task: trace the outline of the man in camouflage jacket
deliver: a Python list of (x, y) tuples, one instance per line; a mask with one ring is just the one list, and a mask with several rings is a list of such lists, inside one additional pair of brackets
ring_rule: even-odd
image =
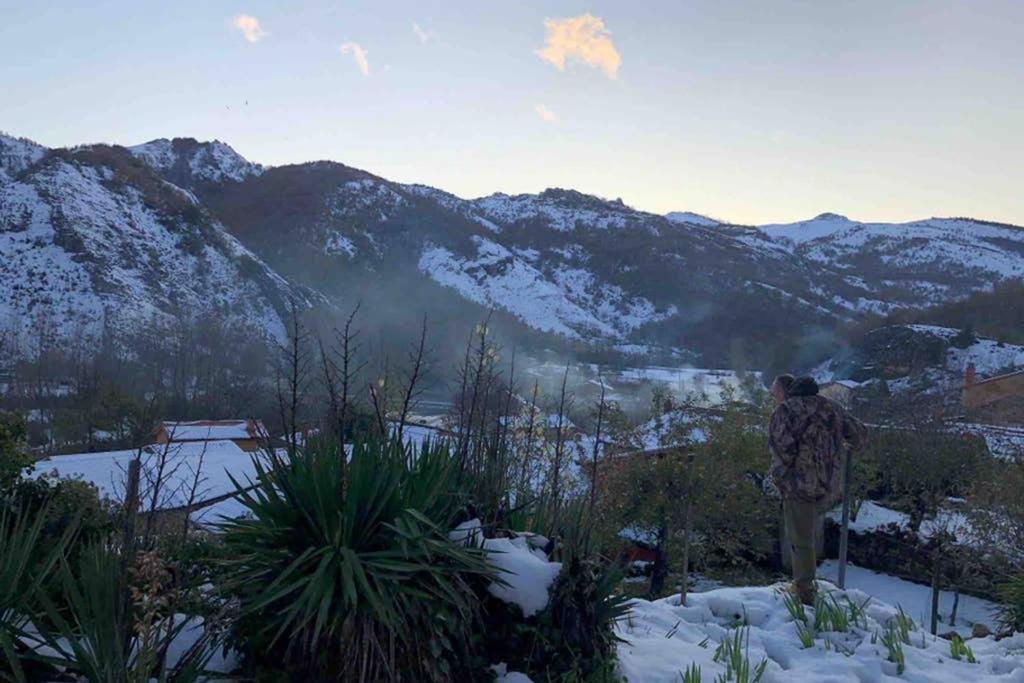
[(815, 589), (814, 582), (816, 567), (814, 533), (818, 512), (834, 505), (841, 499), (844, 459), (851, 451), (861, 448), (865, 441), (865, 430), (863, 424), (847, 414), (840, 405), (818, 394), (818, 387), (812, 378), (798, 378), (783, 374), (772, 383), (772, 394), (776, 404), (769, 426), (769, 445), (772, 457), (769, 475), (782, 495), (785, 524), (792, 560), (794, 593), (806, 604), (813, 604)]

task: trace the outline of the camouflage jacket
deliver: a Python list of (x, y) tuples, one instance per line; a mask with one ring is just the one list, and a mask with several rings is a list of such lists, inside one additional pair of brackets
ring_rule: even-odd
[(865, 443), (865, 429), (862, 423), (849, 415), (836, 403), (821, 395), (791, 397), (776, 408), (771, 417), (769, 429), (769, 445), (772, 457), (769, 475), (784, 497), (810, 502), (831, 503), (838, 501), (841, 496), (844, 451), (860, 449)]

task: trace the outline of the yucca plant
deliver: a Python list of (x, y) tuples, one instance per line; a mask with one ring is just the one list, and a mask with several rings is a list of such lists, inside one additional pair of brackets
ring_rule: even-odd
[(169, 613), (171, 587), (152, 584), (152, 578), (143, 576), (147, 562), (142, 563), (142, 571), (130, 571), (119, 548), (109, 542), (88, 544), (81, 552), (75, 567), (62, 560), (59, 577), (63, 593), (63, 604), (59, 608), (46, 596), (41, 596), (46, 608), (46, 624), (40, 631), (51, 653), (45, 660), (91, 683), (190, 683), (201, 679), (205, 665), (214, 651), (209, 637), (200, 637), (171, 667), (166, 659), (167, 650), (189, 624), (182, 616)]
[(36, 511), (31, 520), (19, 506), (8, 506), (11, 501), (0, 501), (4, 506), (0, 511), (0, 680), (27, 681), (28, 669), (40, 663), (32, 658), (33, 642), (41, 642), (33, 630), (26, 630), (40, 612), (37, 596), (38, 590), (50, 577), (74, 533), (74, 525), (70, 525), (61, 537), (43, 547), (44, 527), (49, 511), (48, 505)]
[(451, 680), (453, 663), (465, 654), (476, 619), (473, 583), (495, 578), (482, 550), (452, 543), (446, 536), (464, 505), (458, 463), (445, 444), (425, 444), (418, 452), (398, 441), (356, 441), (346, 468), (340, 446), (325, 440), (285, 455), (269, 452), (255, 458), (256, 482), (236, 482), (240, 499), (252, 515), (222, 523), (225, 558), (221, 564), (223, 587), (240, 607), (233, 640), (254, 666), (278, 669), (306, 680)]

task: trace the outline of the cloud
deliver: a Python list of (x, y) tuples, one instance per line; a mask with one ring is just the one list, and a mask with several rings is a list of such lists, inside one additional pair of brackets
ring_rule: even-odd
[(247, 41), (251, 43), (256, 43), (269, 35), (261, 26), (258, 19), (250, 15), (241, 14), (234, 17), (231, 22), (232, 27), (241, 32)]
[(543, 104), (537, 104), (535, 107), (535, 111), (542, 120), (549, 123), (557, 123), (559, 119), (555, 113)]
[(426, 44), (432, 41), (436, 38), (436, 34), (432, 31), (423, 29), (419, 24), (414, 22), (412, 25), (412, 31), (417, 38), (422, 44)]
[(615, 79), (622, 60), (611, 39), (610, 34), (602, 19), (588, 13), (580, 16), (561, 19), (545, 19), (546, 37), (545, 47), (536, 50), (537, 55), (563, 72), (567, 62), (575, 62), (601, 69), (610, 79)]
[(339, 50), (343, 55), (352, 54), (353, 57), (360, 71), (364, 77), (369, 76), (369, 64), (367, 56), (368, 52), (361, 46), (357, 43), (353, 42), (346, 42), (340, 46)]

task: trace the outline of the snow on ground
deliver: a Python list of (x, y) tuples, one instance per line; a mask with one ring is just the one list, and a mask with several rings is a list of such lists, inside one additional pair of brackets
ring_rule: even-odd
[[(619, 380), (630, 383), (645, 382), (657, 383), (667, 386), (676, 396), (706, 400), (711, 405), (723, 403), (730, 396), (737, 401), (748, 397), (743, 378), (737, 371), (730, 370), (683, 367), (671, 367), (649, 366), (608, 372), (605, 377), (611, 381)], [(761, 373), (750, 373), (756, 383), (760, 383)]]
[(694, 443), (705, 443), (708, 438), (706, 431), (700, 426), (708, 417), (682, 409), (654, 417), (638, 427), (636, 431), (640, 446), (642, 450), (650, 450), (666, 446), (680, 445), (688, 441)]
[(491, 667), (495, 674), (494, 683), (533, 683), (531, 679), (523, 673), (507, 670), (507, 666), (504, 662)]
[(1024, 426), (993, 425), (977, 423), (953, 423), (950, 429), (978, 436), (984, 439), (991, 454), (999, 458), (1010, 459), (1024, 456)]
[[(850, 531), (856, 533), (870, 533), (883, 530), (891, 524), (896, 524), (900, 529), (908, 525), (909, 515), (882, 506), (872, 501), (864, 501), (857, 512), (856, 520), (851, 518), (849, 525)], [(828, 513), (828, 517), (837, 523), (841, 522), (841, 509), (837, 507)]]
[[(953, 509), (943, 508), (934, 517), (922, 520), (918, 532), (919, 536), (924, 539), (931, 538), (939, 532), (951, 533), (958, 543), (970, 546), (979, 544), (980, 542), (969, 520), (964, 514)], [(885, 531), (888, 526), (893, 525), (902, 530), (909, 529), (910, 518), (907, 514), (884, 507), (872, 501), (865, 501), (858, 510), (856, 519), (851, 519), (849, 529), (855, 533), (871, 533)], [(838, 524), (841, 520), (841, 508), (837, 507), (828, 513), (828, 517)]]
[[(725, 674), (725, 666), (714, 658), (720, 642), (735, 637), (737, 627), (742, 628), (743, 648), (753, 670), (762, 660), (767, 661), (762, 683), (884, 683), (890, 681), (961, 683), (966, 679), (976, 683), (1024, 683), (1024, 633), (999, 641), (989, 638), (967, 640), (978, 663), (952, 660), (949, 642), (916, 629), (910, 632), (910, 644), (901, 645), (907, 667), (901, 675), (881, 639), (887, 623), (895, 619), (898, 608), (855, 587), (842, 591), (824, 582), (819, 586), (836, 597), (840, 605), (867, 603), (863, 621), (846, 632), (818, 632), (811, 648), (804, 648), (797, 634), (797, 626), (784, 604), (778, 587), (725, 588), (688, 596), (687, 606), (680, 606), (678, 595), (654, 602), (632, 600), (630, 616), (618, 625), (617, 634), (628, 642), (618, 645), (619, 670), (629, 683), (680, 683), (683, 674), (693, 663), (701, 668), (702, 681), (709, 682)], [(910, 605), (912, 595), (898, 591), (891, 596)], [(813, 609), (807, 608), (808, 620), (813, 624)], [(860, 577), (851, 575), (851, 586)]]
[[(927, 624), (931, 608), (931, 586), (911, 582), (889, 575), (848, 564), (847, 569), (847, 588), (860, 591), (877, 601), (900, 607), (919, 624)], [(967, 595), (960, 595), (956, 625), (950, 627), (949, 620), (954, 599), (954, 592), (941, 590), (939, 605), (939, 632), (943, 633), (954, 630), (964, 636), (968, 636), (974, 623), (984, 624), (991, 630), (995, 630), (993, 615), (996, 604), (988, 600)], [(838, 576), (838, 560), (825, 560), (818, 569), (819, 578), (835, 583)]]

